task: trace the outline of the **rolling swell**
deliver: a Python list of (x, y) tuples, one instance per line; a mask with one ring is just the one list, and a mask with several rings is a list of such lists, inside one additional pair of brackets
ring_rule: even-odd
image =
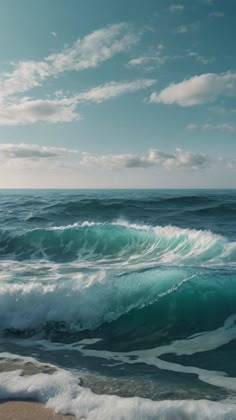
[(0, 235), (0, 257), (5, 258), (12, 258), (17, 260), (40, 259), (47, 259), (58, 262), (71, 261), (80, 261), (97, 262), (103, 264), (109, 263), (127, 265), (141, 264), (147, 267), (154, 264), (164, 264), (168, 263), (175, 264), (219, 264), (225, 262), (233, 264), (236, 262), (236, 243), (227, 241), (224, 237), (205, 231), (179, 228), (172, 226), (153, 226), (130, 224), (121, 221), (111, 223), (95, 223), (91, 222), (77, 223), (72, 225), (26, 230), (18, 234), (14, 231), (2, 231)]
[(58, 333), (64, 333), (67, 340), (68, 334), (83, 333), (81, 337), (90, 336), (90, 331), (96, 336), (103, 337), (103, 344), (112, 349), (126, 350), (126, 344), (130, 348), (145, 348), (168, 343), (176, 339), (180, 339), (202, 331), (215, 329), (223, 324), (226, 318), (235, 313), (236, 287), (236, 276), (234, 272), (215, 272), (209, 269), (175, 268), (158, 267), (147, 270), (139, 270), (127, 272), (121, 275), (116, 272), (91, 272), (58, 277), (56, 282), (52, 277), (40, 280), (31, 279), (26, 282), (19, 281), (12, 284), (11, 280), (5, 282), (0, 285), (0, 306), (1, 330), (15, 333), (24, 332), (31, 335), (41, 332), (51, 337)]
[[(208, 231), (192, 229), (183, 229), (172, 226), (153, 226), (132, 224), (121, 220), (111, 223), (80, 222), (69, 225), (24, 230), (16, 234), (16, 230), (2, 231), (0, 237), (0, 255), (6, 262), (6, 280), (0, 284), (0, 314), (2, 330), (27, 332), (31, 334), (40, 331), (51, 334), (64, 331), (72, 333), (98, 330), (105, 340), (111, 337), (115, 344), (125, 346), (125, 340), (121, 338), (129, 335), (129, 347), (133, 339), (136, 346), (150, 346), (155, 341), (162, 343), (187, 336), (202, 330), (215, 328), (235, 311), (236, 287), (234, 266), (236, 262), (236, 244), (221, 236)], [(24, 278), (25, 270), (31, 274)]]

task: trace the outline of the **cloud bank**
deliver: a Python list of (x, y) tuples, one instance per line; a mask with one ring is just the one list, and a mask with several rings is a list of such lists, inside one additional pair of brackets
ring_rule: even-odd
[(51, 147), (34, 144), (27, 144), (23, 143), (19, 144), (6, 143), (4, 144), (0, 144), (0, 161), (4, 161), (6, 163), (17, 160), (19, 164), (21, 159), (24, 163), (29, 160), (30, 164), (41, 161), (68, 159), (72, 155), (74, 155), (73, 161), (73, 165), (99, 168), (104, 169), (111, 169), (138, 168), (161, 167), (169, 170), (174, 169), (188, 169), (195, 170), (205, 168), (209, 166), (211, 160), (206, 154), (196, 154), (177, 148), (174, 153), (168, 153), (153, 149), (149, 150), (146, 154), (142, 156), (134, 154), (100, 155), (96, 156), (89, 153), (63, 148)]
[(155, 149), (151, 149), (142, 155), (134, 154), (121, 154), (95, 155), (75, 149), (55, 147), (51, 147), (43, 145), (21, 143), (19, 144), (9, 143), (0, 144), (0, 166), (22, 168), (26, 167), (31, 169), (43, 166), (45, 170), (51, 169), (52, 167), (72, 169), (91, 168), (95, 168), (104, 171), (145, 169), (152, 168), (161, 168), (170, 171), (203, 171), (215, 166), (222, 166), (231, 169), (236, 169), (236, 159), (224, 159), (220, 157), (215, 157), (201, 153), (195, 153), (178, 148), (173, 152), (166, 152)]
[(206, 154), (196, 154), (177, 148), (175, 153), (166, 153), (152, 148), (146, 155), (142, 156), (130, 154), (110, 155), (94, 156), (90, 154), (85, 154), (81, 162), (83, 166), (95, 167), (107, 169), (141, 168), (158, 167), (162, 167), (169, 170), (174, 169), (187, 169), (196, 170), (205, 168), (209, 166), (211, 160)]

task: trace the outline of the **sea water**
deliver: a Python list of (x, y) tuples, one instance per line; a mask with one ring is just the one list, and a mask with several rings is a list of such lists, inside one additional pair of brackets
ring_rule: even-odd
[(75, 414), (78, 418), (97, 419), (236, 419), (236, 192), (231, 190), (10, 190), (0, 190), (0, 398), (23, 398), (43, 401), (58, 412)]

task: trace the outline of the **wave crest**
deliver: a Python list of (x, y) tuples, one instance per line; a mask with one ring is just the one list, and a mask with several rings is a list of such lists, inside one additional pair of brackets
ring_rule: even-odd
[(225, 262), (234, 264), (236, 260), (236, 243), (230, 243), (223, 237), (208, 231), (189, 229), (183, 229), (172, 226), (154, 226), (132, 224), (122, 221), (110, 223), (96, 223), (92, 222), (76, 223), (72, 225), (33, 229), (17, 234), (7, 231), (0, 233), (0, 255), (5, 258), (10, 257), (19, 260), (26, 260), (32, 258), (47, 259), (60, 262), (77, 260), (83, 262), (105, 264), (112, 264), (149, 266), (156, 264), (194, 264), (218, 264)]

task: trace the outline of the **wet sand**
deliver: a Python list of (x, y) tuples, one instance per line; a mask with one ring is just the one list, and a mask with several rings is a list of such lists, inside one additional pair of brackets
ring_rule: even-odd
[(75, 417), (70, 415), (63, 415), (54, 413), (51, 409), (46, 408), (44, 404), (35, 402), (27, 401), (2, 401), (0, 404), (0, 420), (31, 420), (35, 419), (40, 420), (75, 420)]

